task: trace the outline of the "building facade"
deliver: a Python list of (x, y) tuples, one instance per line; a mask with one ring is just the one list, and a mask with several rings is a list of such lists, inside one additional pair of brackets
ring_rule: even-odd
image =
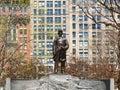
[[(30, 25), (31, 24), (27, 23), (27, 20), (31, 20), (30, 19), (29, 13), (30, 9), (29, 11), (30, 7), (28, 6), (24, 6), (26, 7), (20, 6), (19, 7), (16, 5), (11, 6), (9, 5), (1, 5), (0, 8), (0, 15), (3, 16), (7, 16), (5, 17), (10, 16), (12, 18), (12, 17), (15, 18), (14, 20), (12, 19), (11, 20), (15, 21), (11, 23), (14, 25), (11, 27), (10, 26), (8, 31), (7, 29), (7, 41), (9, 45), (8, 49), (12, 47), (13, 44), (18, 44), (18, 48), (20, 45), (20, 49), (19, 47), (21, 53), (24, 55), (25, 59), (21, 61), (25, 63), (30, 63)], [(22, 19), (22, 18), (26, 19), (26, 20), (26, 21)]]
[[(92, 19), (94, 19), (99, 22), (100, 21), (105, 20), (109, 22), (110, 22), (111, 16), (109, 10), (102, 6), (94, 0), (45, 0), (31, 0), (31, 4), (30, 2), (31, 8), (31, 37), (33, 40), (31, 46), (32, 46), (31, 57), (37, 58), (40, 61), (47, 65), (51, 68), (53, 68), (52, 50), (53, 41), (57, 34), (57, 30), (59, 29), (63, 29), (64, 33), (64, 37), (68, 39), (70, 47), (67, 53), (68, 59), (72, 56), (78, 58), (79, 60), (83, 60), (88, 62), (91, 63), (97, 63), (102, 59), (110, 58), (109, 59), (111, 64), (113, 62), (113, 58), (116, 53), (112, 47), (111, 41), (109, 40), (109, 36), (108, 36), (114, 28), (111, 27), (104, 24), (98, 23), (93, 22), (93, 20), (89, 19), (87, 15), (83, 12), (85, 12), (89, 11), (92, 16)], [(120, 16), (116, 14), (116, 19), (120, 20)], [(103, 13), (104, 17), (101, 15)], [(105, 4), (108, 1), (106, 0)]]

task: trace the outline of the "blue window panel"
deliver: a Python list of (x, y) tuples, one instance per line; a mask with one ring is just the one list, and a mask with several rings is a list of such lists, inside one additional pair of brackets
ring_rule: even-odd
[(55, 1), (55, 7), (61, 7), (61, 1)]
[(101, 16), (98, 15), (97, 17), (97, 21), (100, 21), (101, 20)]
[(83, 16), (80, 15), (79, 17), (79, 21), (83, 21)]
[(83, 54), (83, 49), (79, 49), (79, 54)]
[(88, 40), (84, 40), (84, 46), (88, 46)]
[(52, 23), (53, 21), (53, 17), (47, 17), (47, 23)]
[(83, 40), (79, 40), (79, 46), (83, 46)]
[(55, 17), (55, 22), (57, 23), (61, 23), (61, 17)]
[(55, 9), (55, 14), (57, 15), (61, 15), (61, 9)]
[(73, 30), (74, 29), (76, 29), (76, 24), (74, 22), (72, 25)]
[(46, 5), (47, 4), (46, 6), (49, 7), (53, 7), (53, 1), (47, 1)]
[(66, 15), (66, 9), (63, 9), (63, 15)]
[(47, 9), (47, 15), (52, 15), (53, 13), (53, 9)]
[(88, 49), (84, 49), (84, 54), (88, 54)]
[(79, 38), (83, 38), (83, 32), (79, 32)]
[(72, 7), (72, 12), (75, 12), (76, 10), (76, 8), (74, 7)]
[(63, 25), (63, 31), (66, 31), (66, 25)]
[(75, 38), (76, 36), (76, 32), (72, 32), (72, 37)]
[(72, 46), (76, 46), (76, 40), (73, 40), (72, 42)]
[(64, 33), (63, 36), (63, 38), (66, 38), (66, 33)]
[(88, 18), (85, 14), (84, 19), (84, 21), (88, 21)]
[(66, 1), (63, 1), (63, 6), (66, 6)]
[(37, 10), (35, 8), (34, 10), (34, 15), (36, 15), (37, 14)]
[(72, 15), (72, 20), (75, 21), (76, 19), (76, 15)]
[(84, 32), (84, 38), (88, 38), (88, 32)]
[(84, 29), (88, 29), (88, 24), (84, 24)]
[(101, 29), (101, 24), (97, 24), (97, 29)]
[(79, 24), (79, 29), (83, 29), (83, 24)]
[(96, 29), (96, 24), (92, 24), (92, 29)]
[(72, 4), (75, 4), (76, 2), (76, 0), (72, 0)]

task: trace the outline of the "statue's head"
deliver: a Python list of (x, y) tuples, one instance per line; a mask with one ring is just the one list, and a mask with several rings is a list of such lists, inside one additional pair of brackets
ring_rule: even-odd
[(61, 29), (57, 31), (59, 32), (58, 33), (58, 34), (60, 38), (63, 34), (63, 31)]

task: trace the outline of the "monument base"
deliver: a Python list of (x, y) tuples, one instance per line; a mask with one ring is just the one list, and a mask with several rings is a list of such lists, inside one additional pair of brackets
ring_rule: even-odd
[[(114, 90), (114, 83), (113, 85), (114, 81), (113, 83), (114, 80), (104, 80), (105, 81), (97, 80), (80, 80), (79, 78), (71, 76), (72, 75), (62, 74), (50, 74), (49, 76), (45, 76), (43, 77), (39, 80), (17, 80), (8, 78), (6, 81), (6, 90)], [(111, 88), (111, 83), (113, 84)], [(109, 81), (110, 84), (108, 84)], [(105, 82), (107, 81), (107, 83)]]

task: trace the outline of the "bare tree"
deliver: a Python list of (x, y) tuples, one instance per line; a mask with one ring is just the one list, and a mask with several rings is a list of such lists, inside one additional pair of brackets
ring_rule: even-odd
[[(119, 19), (120, 15), (120, 1), (118, 0), (91, 0), (89, 1), (83, 0), (82, 4), (84, 5), (81, 5), (81, 2), (78, 2), (77, 5), (83, 12), (87, 17), (96, 24), (101, 24), (108, 27), (110, 26), (112, 29), (113, 27), (112, 31), (113, 31), (118, 34), (116, 34), (117, 36), (117, 41), (114, 39), (113, 42), (116, 47), (117, 45), (117, 49), (114, 50), (117, 50), (117, 63), (119, 67), (118, 71), (119, 73), (118, 79), (117, 82), (118, 89), (120, 90), (120, 23), (118, 19)], [(101, 20), (97, 20), (95, 17), (95, 15), (99, 15), (101, 16)], [(107, 12), (104, 12), (105, 11)], [(115, 43), (114, 41), (115, 40)]]

